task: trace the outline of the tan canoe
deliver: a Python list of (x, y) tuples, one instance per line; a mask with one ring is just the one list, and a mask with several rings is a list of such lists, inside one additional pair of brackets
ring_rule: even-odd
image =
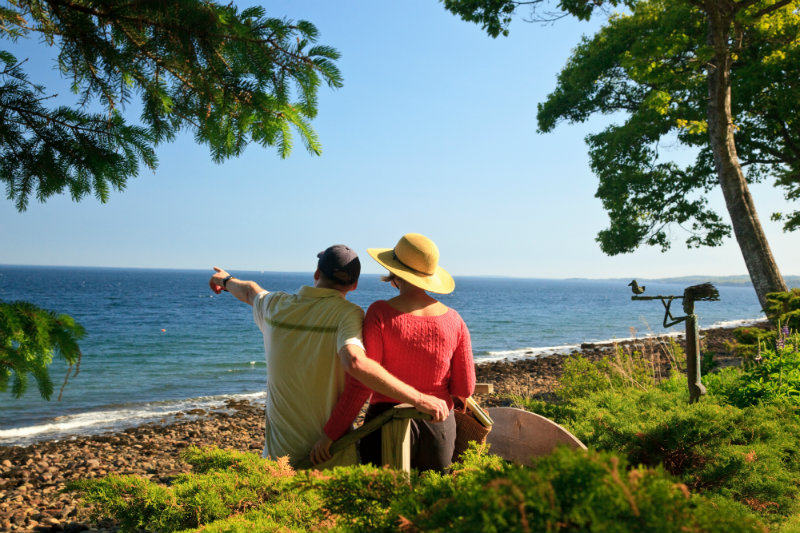
[(586, 449), (586, 446), (567, 430), (556, 423), (540, 415), (519, 409), (506, 407), (495, 407), (486, 409), (494, 422), (491, 432), (487, 435), (487, 442), (491, 445), (490, 452), (511, 461), (527, 465), (531, 465), (531, 459), (551, 453), (558, 444), (569, 446), (574, 449)]

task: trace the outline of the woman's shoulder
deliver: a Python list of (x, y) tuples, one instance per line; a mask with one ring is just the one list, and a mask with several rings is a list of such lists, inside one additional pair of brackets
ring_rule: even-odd
[(369, 305), (367, 310), (367, 314), (378, 314), (382, 315), (388, 312), (398, 312), (385, 300), (378, 300)]
[(367, 315), (374, 318), (383, 317), (402, 320), (418, 321), (421, 320), (444, 322), (463, 323), (463, 319), (457, 311), (439, 302), (437, 302), (441, 309), (437, 309), (436, 313), (423, 315), (413, 313), (405, 312), (396, 308), (387, 300), (377, 300), (370, 305), (367, 311)]

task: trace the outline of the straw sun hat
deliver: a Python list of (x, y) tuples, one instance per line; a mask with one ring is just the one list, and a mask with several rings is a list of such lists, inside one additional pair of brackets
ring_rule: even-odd
[(392, 273), (415, 286), (434, 293), (447, 294), (454, 290), (455, 282), (448, 272), (438, 266), (439, 256), (439, 250), (433, 241), (423, 235), (415, 233), (408, 233), (402, 237), (394, 248), (371, 248), (367, 250), (370, 256)]

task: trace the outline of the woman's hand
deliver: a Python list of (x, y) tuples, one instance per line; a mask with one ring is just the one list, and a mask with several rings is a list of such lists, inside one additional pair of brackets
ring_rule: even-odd
[(432, 422), (441, 422), (447, 419), (449, 415), (449, 410), (447, 402), (437, 397), (421, 393), (419, 394), (418, 400), (412, 404), (417, 410), (432, 415)]
[(455, 406), (454, 409), (462, 413), (466, 413), (467, 407), (466, 401), (467, 399), (466, 397), (456, 396), (452, 396), (454, 400), (459, 400), (454, 402)]

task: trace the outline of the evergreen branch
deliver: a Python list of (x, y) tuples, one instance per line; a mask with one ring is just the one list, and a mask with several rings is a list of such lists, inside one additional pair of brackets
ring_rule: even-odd
[[(317, 91), (323, 78), (331, 88), (341, 86), (341, 77), (334, 63), (339, 53), (327, 46), (308, 46), (319, 37), (316, 28), (306, 21), (290, 22), (265, 16), (264, 8), (249, 8), (239, 12), (234, 5), (223, 6), (200, 0), (185, 0), (173, 3), (110, 0), (106, 2), (85, 2), (78, 0), (19, 0), (11, 14), (44, 37), (46, 44), (59, 47), (59, 70), (72, 76), (72, 86), (79, 97), (77, 108), (45, 109), (43, 90), (30, 82), (10, 54), (0, 52), (1, 75), (17, 79), (6, 84), (0, 98), (0, 180), (5, 181), (9, 198), (23, 211), (32, 195), (42, 200), (68, 189), (75, 201), (92, 192), (104, 202), (112, 187), (122, 189), (127, 179), (136, 174), (140, 160), (153, 169), (156, 163), (154, 148), (161, 141), (172, 140), (183, 127), (194, 130), (197, 141), (208, 145), (213, 159), (218, 162), (241, 153), (250, 141), (277, 148), (283, 158), (290, 153), (292, 128), (297, 130), (310, 153), (320, 154), (319, 140), (307, 121), (317, 113)], [(140, 95), (144, 108), (140, 119), (144, 127), (127, 126), (116, 110), (136, 94)], [(95, 96), (107, 110), (106, 118), (80, 112)], [(0, 24), (6, 13), (0, 7)]]
[[(100, 135), (104, 135), (108, 134), (108, 129), (99, 129), (87, 127), (82, 127), (81, 125), (54, 118), (53, 115), (21, 108), (12, 105), (0, 103), (0, 108), (7, 109), (14, 111), (22, 118), (29, 116), (38, 117), (47, 122), (67, 128), (76, 133), (88, 133)], [(22, 123), (34, 131), (38, 131), (38, 123), (34, 121), (22, 120)]]
[[(124, 5), (107, 11), (99, 11), (83, 5), (61, 0), (46, 0), (47, 4), (54, 5), (58, 4), (69, 9), (103, 19), (109, 19), (113, 21), (128, 22), (141, 26), (142, 20), (138, 17), (127, 17), (122, 14)], [(199, 35), (220, 40), (227, 40), (255, 44), (269, 44), (276, 50), (298, 61), (303, 61), (308, 58), (302, 55), (294, 53), (274, 39), (275, 31), (265, 38), (245, 37), (228, 33), (204, 32)], [(149, 27), (166, 30), (170, 32), (187, 32), (187, 26), (176, 24), (167, 24), (154, 19), (149, 19), (145, 22)], [(299, 30), (299, 26), (290, 24), (285, 27), (290, 30)], [(537, 0), (533, 2), (521, 2), (521, 4), (536, 3), (542, 0)], [(125, 6), (139, 4), (139, 2), (131, 2)]]
[[(137, 46), (139, 51), (158, 66), (181, 82), (184, 87), (193, 91), (198, 89), (191, 81), (177, 72), (158, 57), (146, 50), (141, 42), (136, 42), (136, 38), (123, 28), (119, 29)], [(252, 97), (252, 93), (246, 93), (242, 91), (237, 95), (244, 101), (249, 101)], [(289, 73), (291, 72), (287, 65), (278, 63), (283, 71)], [(147, 81), (143, 79), (139, 81), (144, 84)], [(199, 127), (199, 124), (193, 123), (194, 127)], [(280, 113), (274, 112), (275, 116), (279, 116)], [(189, 120), (184, 117), (187, 121)]]

